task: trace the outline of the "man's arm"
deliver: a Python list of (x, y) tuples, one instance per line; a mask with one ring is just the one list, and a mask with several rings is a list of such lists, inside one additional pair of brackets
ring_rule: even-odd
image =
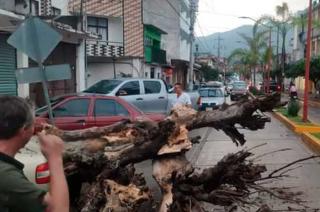
[(50, 188), (49, 193), (46, 194), (44, 198), (44, 202), (48, 207), (48, 211), (53, 212), (65, 212), (69, 211), (69, 195), (67, 183), (66, 178), (64, 173), (62, 157), (63, 147), (63, 141), (56, 136), (52, 135), (47, 135), (43, 132), (38, 134), (40, 142), (42, 152), (47, 159), (48, 160), (50, 176)]

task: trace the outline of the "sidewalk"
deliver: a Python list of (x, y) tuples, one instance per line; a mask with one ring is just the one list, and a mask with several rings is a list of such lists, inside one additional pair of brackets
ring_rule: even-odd
[[(297, 136), (270, 115), (272, 122), (266, 125), (266, 129), (253, 132), (244, 130), (241, 132), (244, 133), (247, 140), (246, 146), (249, 148), (261, 144), (266, 143), (268, 144), (252, 151), (257, 155), (261, 155), (264, 153), (270, 152), (284, 148), (290, 148), (292, 151), (271, 154), (262, 158), (260, 162), (267, 165), (269, 172), (291, 162), (313, 154), (304, 144), (298, 136)], [(295, 178), (290, 178), (280, 181), (273, 182), (270, 186), (290, 187), (294, 187), (295, 191), (302, 191), (305, 193), (301, 198), (309, 202), (305, 204), (311, 207), (309, 209), (320, 208), (319, 195), (320, 197), (320, 183), (319, 179), (320, 173), (320, 160), (311, 160), (302, 163), (303, 166), (289, 173)], [(213, 130), (209, 136), (200, 153), (195, 165), (199, 168), (205, 168), (215, 164), (225, 155), (231, 152), (236, 152), (243, 148), (235, 146), (229, 138), (221, 132)], [(273, 199), (266, 197), (267, 199), (266, 203), (275, 210), (288, 210), (287, 204), (283, 204)], [(224, 211), (223, 207), (216, 210)]]
[[(316, 124), (320, 124), (320, 100), (318, 101), (317, 101), (314, 99), (310, 99), (308, 105), (309, 105), (308, 110), (309, 108), (308, 115), (308, 119), (312, 122)], [(303, 97), (302, 99), (299, 95), (299, 99), (301, 104), (301, 109), (299, 113), (301, 115), (302, 115), (303, 107)], [(286, 94), (282, 94), (282, 99), (285, 101), (289, 101), (289, 96)]]

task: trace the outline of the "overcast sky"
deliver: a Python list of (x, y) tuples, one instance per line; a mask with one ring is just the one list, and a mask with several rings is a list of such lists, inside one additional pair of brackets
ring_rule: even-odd
[(248, 16), (257, 19), (262, 15), (267, 14), (271, 15), (275, 15), (275, 7), (282, 4), (282, 2), (287, 2), (289, 6), (290, 11), (294, 13), (295, 12), (306, 8), (308, 4), (308, 0), (244, 0), (199, 0), (199, 11), (195, 28), (196, 36), (201, 36), (211, 34), (217, 32), (224, 32), (245, 24), (253, 24), (251, 20), (240, 19), (237, 17), (244, 16)]

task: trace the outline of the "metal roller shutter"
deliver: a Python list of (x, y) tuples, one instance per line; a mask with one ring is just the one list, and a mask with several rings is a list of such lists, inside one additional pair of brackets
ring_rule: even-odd
[(7, 45), (7, 40), (9, 36), (4, 34), (0, 34), (0, 94), (17, 95), (17, 83), (15, 75), (16, 63), (16, 52), (14, 48), (8, 44)]

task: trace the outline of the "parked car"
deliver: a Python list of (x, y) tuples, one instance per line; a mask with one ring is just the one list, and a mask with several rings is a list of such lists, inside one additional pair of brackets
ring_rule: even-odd
[(224, 86), (222, 82), (216, 81), (210, 81), (206, 83), (206, 87), (223, 87)]
[[(123, 120), (135, 120), (139, 118), (148, 118), (155, 121), (160, 121), (166, 117), (162, 114), (152, 114), (144, 113), (134, 106), (117, 97), (108, 96), (91, 94), (72, 94), (63, 96), (52, 99), (52, 106), (55, 125), (59, 128), (65, 130), (74, 130), (88, 128), (96, 126), (107, 126)], [(45, 106), (36, 110), (36, 131), (40, 130), (43, 123), (48, 123), (48, 115), (47, 106)]]
[(48, 163), (47, 162), (45, 158), (42, 154), (40, 150), (40, 146), (39, 144), (36, 136), (35, 136), (31, 138), (31, 139), (24, 148), (19, 151), (16, 155), (15, 158), (24, 164), (24, 170), (25, 175), (30, 181), (35, 183), (36, 185), (42, 189), (47, 190), (48, 188), (48, 184), (50, 180)]
[[(150, 119), (154, 121), (161, 121), (166, 117), (162, 114), (146, 114), (142, 112), (134, 106), (117, 97), (87, 94), (71, 94), (66, 96), (57, 97), (52, 100), (52, 105), (55, 124), (58, 128), (65, 130), (74, 130), (87, 128), (97, 126), (107, 126), (126, 119), (135, 120), (140, 118), (143, 119)], [(47, 189), (50, 179), (48, 163), (41, 153), (39, 144), (35, 135), (31, 140), (16, 156), (18, 160), (25, 164), (24, 172), (27, 178), (43, 189)], [(48, 117), (47, 106), (45, 106), (36, 110), (35, 130), (39, 132), (42, 128), (42, 124), (48, 123)]]
[(247, 84), (243, 81), (236, 81), (231, 85), (233, 85), (230, 96), (231, 101), (235, 101), (241, 98), (246, 97), (247, 97)]
[[(104, 94), (108, 96), (118, 96), (123, 99), (139, 108), (141, 111), (150, 113), (151, 112), (166, 114), (169, 112), (173, 101), (176, 97), (172, 89), (170, 94), (168, 87), (164, 81), (159, 79), (142, 79), (122, 78), (120, 79), (110, 79), (102, 80), (93, 85), (87, 89), (82, 92), (89, 93)], [(199, 96), (197, 91), (188, 92), (191, 99), (192, 105), (197, 110), (197, 103)]]
[(212, 88), (208, 87), (210, 88), (203, 88), (199, 89), (200, 98), (199, 103), (199, 110), (202, 111), (206, 111), (216, 109), (220, 106), (225, 102), (225, 92), (223, 88)]
[[(281, 87), (276, 81), (272, 80), (269, 82), (269, 91), (270, 93), (275, 92), (281, 92)], [(265, 93), (267, 90), (267, 82), (263, 82), (262, 84), (262, 88), (263, 86)]]

